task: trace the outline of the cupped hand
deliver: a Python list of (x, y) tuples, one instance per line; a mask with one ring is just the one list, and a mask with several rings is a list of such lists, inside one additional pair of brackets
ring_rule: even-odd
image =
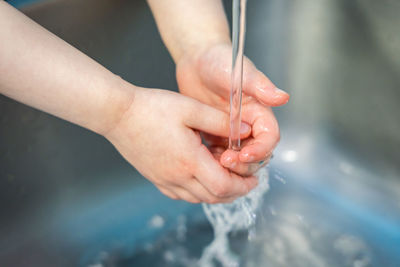
[[(226, 113), (208, 106), (194, 99), (175, 93), (163, 90), (138, 88), (134, 94), (133, 102), (121, 118), (117, 125), (105, 135), (124, 157), (130, 163), (144, 176), (157, 186), (162, 193), (174, 199), (181, 199), (194, 203), (205, 202), (209, 203), (230, 202), (236, 198), (246, 194), (257, 185), (257, 179), (253, 177), (243, 177), (231, 173), (220, 164), (213, 156), (207, 147), (203, 145), (198, 130), (216, 136), (222, 136), (226, 137), (229, 133), (229, 119)], [(251, 130), (248, 125), (243, 124), (243, 137), (249, 136)]]
[[(219, 160), (222, 165), (241, 175), (250, 175), (269, 160), (273, 150), (279, 141), (279, 126), (270, 107), (283, 105), (289, 101), (289, 95), (275, 86), (263, 73), (259, 71), (249, 59), (245, 57), (243, 64), (242, 120), (251, 126), (251, 135), (242, 141), (242, 149), (239, 151), (227, 150), (228, 142), (227, 138), (205, 134), (205, 138), (210, 145), (215, 157)], [(177, 63), (177, 79), (180, 92), (185, 95), (195, 98), (204, 103), (217, 108), (227, 113), (229, 112), (229, 96), (231, 81), (231, 61), (232, 49), (230, 44), (218, 44), (204, 49), (200, 49), (193, 53), (187, 53)]]

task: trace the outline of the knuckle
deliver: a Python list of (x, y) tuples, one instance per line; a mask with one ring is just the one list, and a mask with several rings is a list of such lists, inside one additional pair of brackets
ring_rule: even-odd
[(179, 163), (180, 166), (179, 171), (181, 173), (179, 176), (180, 179), (178, 180), (181, 182), (188, 180), (188, 173), (189, 175), (194, 168), (195, 170), (195, 167), (197, 164), (198, 163), (193, 160), (193, 157), (186, 155), (184, 156), (182, 156), (178, 159)]

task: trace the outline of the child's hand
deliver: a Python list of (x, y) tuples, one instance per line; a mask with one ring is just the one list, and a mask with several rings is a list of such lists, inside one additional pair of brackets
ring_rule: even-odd
[[(270, 106), (279, 106), (284, 104), (290, 99), (288, 94), (276, 88), (274, 84), (262, 73), (259, 71), (249, 59), (244, 57), (243, 72), (242, 120), (252, 126), (251, 136), (242, 142), (242, 148), (240, 152), (230, 150), (226, 151), (227, 139), (208, 135), (206, 135), (206, 140), (215, 147), (212, 148), (219, 156), (221, 164), (235, 172), (242, 175), (249, 175), (258, 169), (259, 164), (268, 160), (279, 140), (279, 128)], [(180, 91), (184, 94), (194, 98), (228, 113), (229, 111), (229, 96), (231, 81), (231, 66), (232, 48), (230, 44), (222, 44), (209, 47), (190, 54), (183, 55), (179, 60), (177, 64), (177, 78)]]
[[(138, 89), (129, 108), (124, 114), (118, 124), (105, 135), (125, 158), (129, 162), (148, 179), (158, 187), (161, 192), (174, 199), (182, 199), (194, 203), (205, 202), (209, 203), (228, 202), (247, 193), (257, 185), (257, 180), (254, 176), (244, 178), (235, 174), (232, 174), (219, 163), (208, 149), (202, 144), (200, 136), (197, 130), (217, 136), (222, 136), (226, 137), (229, 133), (229, 118), (226, 113), (202, 104), (196, 100), (175, 93), (162, 90)], [(250, 135), (250, 127), (244, 124), (243, 137)]]

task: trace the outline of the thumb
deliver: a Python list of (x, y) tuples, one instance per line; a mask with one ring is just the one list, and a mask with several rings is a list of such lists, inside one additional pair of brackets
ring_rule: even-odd
[[(229, 115), (226, 113), (197, 101), (193, 100), (193, 106), (189, 107), (190, 111), (186, 113), (185, 119), (185, 123), (188, 127), (204, 132), (217, 136), (224, 137), (229, 137), (230, 127)], [(241, 122), (241, 138), (245, 138), (249, 136), (251, 132), (251, 126), (244, 122)]]
[(252, 62), (247, 58), (245, 57), (243, 67), (243, 90), (246, 94), (251, 96), (255, 98), (262, 103), (269, 106), (278, 106), (283, 105), (287, 103), (289, 99), (289, 94), (282, 90), (277, 88), (262, 72), (258, 70)]
[[(279, 106), (287, 103), (289, 99), (289, 94), (279, 89), (260, 71), (256, 67), (247, 57), (244, 57), (243, 62), (243, 92), (253, 97), (265, 105), (272, 106)], [(229, 99), (229, 94), (231, 86), (231, 47), (226, 47), (216, 55), (212, 54), (211, 56), (205, 58), (201, 65), (200, 72), (204, 85), (206, 86), (220, 96), (226, 99)]]

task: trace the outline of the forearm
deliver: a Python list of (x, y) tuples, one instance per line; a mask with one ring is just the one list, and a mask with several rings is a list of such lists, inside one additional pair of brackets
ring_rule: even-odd
[(150, 6), (155, 18), (163, 40), (167, 47), (175, 62), (178, 62), (181, 57), (185, 54), (200, 50), (214, 44), (230, 42), (229, 26), (224, 11), (222, 3), (220, 0), (154, 0), (148, 0)]
[(105, 133), (116, 124), (123, 113), (128, 107), (134, 97), (129, 97), (133, 92), (131, 87), (121, 79), (79, 51), (46, 30), (4, 2), (0, 0), (0, 93), (21, 102), (87, 128), (101, 134)]

